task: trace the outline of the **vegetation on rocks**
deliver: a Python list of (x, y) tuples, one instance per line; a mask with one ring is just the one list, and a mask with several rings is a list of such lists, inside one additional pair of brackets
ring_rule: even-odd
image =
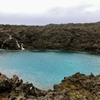
[(100, 52), (100, 22), (96, 22), (98, 23), (94, 23), (76, 24), (71, 23), (69, 24), (51, 24), (43, 26), (29, 26), (19, 25), (21, 26), (13, 25), (0, 25), (0, 48), (14, 50), (21, 49), (22, 47), (26, 49), (33, 49), (31, 50), (37, 49), (42, 50), (49, 49), (66, 50), (74, 50), (83, 51), (96, 52)]
[[(91, 52), (100, 53), (100, 22), (96, 23), (74, 24), (73, 23), (67, 24), (58, 24), (60, 25), (55, 24), (51, 24), (43, 26), (31, 26), (19, 25), (21, 26), (13, 25), (0, 25), (0, 49), (17, 50), (23, 49), (34, 50), (36, 49), (41, 50), (51, 49), (56, 50), (74, 50)], [(69, 77), (65, 77), (60, 84), (55, 84), (53, 90), (49, 90), (47, 91), (41, 90), (33, 86), (33, 84), (29, 83), (23, 83), (23, 80), (19, 79), (18, 76), (14, 75), (13, 78), (9, 78), (1, 73), (0, 74), (0, 100), (100, 100), (100, 75), (95, 76), (92, 74), (87, 76), (83, 74), (77, 73), (76, 74)]]
[(33, 86), (33, 84), (29, 83), (23, 83), (23, 80), (19, 79), (18, 76), (14, 75), (13, 78), (9, 78), (6, 76), (0, 73), (0, 96), (1, 100), (100, 100), (100, 75), (95, 76), (92, 74), (87, 76), (83, 74), (77, 73), (69, 77), (64, 77), (64, 78), (60, 84), (55, 84), (53, 90), (46, 90), (48, 91), (41, 90)]

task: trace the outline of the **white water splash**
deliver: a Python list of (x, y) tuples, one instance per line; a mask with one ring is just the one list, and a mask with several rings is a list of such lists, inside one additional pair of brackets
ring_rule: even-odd
[(20, 46), (17, 40), (16, 39), (16, 44), (19, 49), (20, 47)]
[(21, 50), (25, 50), (24, 46), (23, 48), (23, 43), (21, 43)]

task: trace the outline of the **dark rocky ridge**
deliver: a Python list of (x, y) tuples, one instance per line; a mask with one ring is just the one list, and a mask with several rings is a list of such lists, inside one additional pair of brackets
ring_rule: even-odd
[[(49, 49), (68, 50), (88, 51), (89, 52), (96, 52), (100, 53), (100, 22), (96, 22), (98, 23), (77, 24), (62, 24), (58, 25), (52, 24), (44, 26), (28, 26), (20, 25), (22, 26), (10, 25), (0, 25), (0, 48), (3, 49), (15, 50), (22, 49), (30, 49), (34, 50), (37, 49), (42, 50)], [(77, 73), (76, 74), (69, 77), (65, 77), (60, 84), (55, 84), (54, 86), (54, 90), (43, 91), (33, 86), (33, 84), (29, 83), (23, 83), (23, 80), (21, 80), (15, 75), (11, 78), (6, 78), (8, 77), (0, 73), (0, 100), (100, 100), (100, 75), (95, 76), (92, 74), (87, 76), (83, 74)]]
[(70, 50), (94, 52), (99, 52), (100, 54), (100, 22), (98, 22), (96, 23), (77, 24), (58, 24), (60, 25), (55, 24), (51, 24), (44, 26), (29, 26), (19, 25), (21, 26), (13, 25), (0, 25), (0, 48), (6, 49), (13, 50), (23, 49), (23, 47), (26, 49), (33, 49), (31, 50), (37, 49), (42, 50), (49, 49), (66, 50)]
[(19, 79), (15, 74), (13, 77), (14, 78), (6, 78), (8, 77), (0, 73), (0, 100), (100, 100), (100, 75), (95, 76), (92, 74), (87, 76), (83, 74), (77, 73), (69, 77), (65, 77), (60, 84), (55, 84), (54, 86), (54, 90), (49, 90), (47, 91), (41, 90), (33, 86), (33, 84), (29, 83), (23, 83), (23, 80)]

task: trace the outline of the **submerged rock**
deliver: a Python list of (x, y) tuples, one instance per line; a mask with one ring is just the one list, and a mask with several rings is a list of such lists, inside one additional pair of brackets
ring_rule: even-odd
[(54, 86), (54, 90), (50, 90), (46, 91), (38, 89), (39, 88), (34, 87), (32, 83), (27, 83), (29, 82), (23, 83), (23, 81), (22, 80), (17, 77), (19, 76), (14, 75), (13, 78), (9, 78), (1, 73), (0, 74), (0, 100), (100, 100), (100, 75), (95, 76), (92, 74), (87, 76), (83, 74), (77, 73), (69, 77), (64, 77), (64, 78), (60, 84), (55, 84)]

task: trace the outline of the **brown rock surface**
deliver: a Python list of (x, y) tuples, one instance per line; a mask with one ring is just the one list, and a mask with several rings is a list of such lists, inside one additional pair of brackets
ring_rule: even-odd
[(31, 50), (37, 49), (41, 50), (48, 49), (67, 50), (75, 50), (82, 51), (95, 52), (99, 52), (100, 54), (100, 22), (96, 22), (98, 23), (94, 23), (76, 24), (58, 24), (60, 25), (55, 24), (51, 24), (43, 26), (29, 26), (19, 25), (21, 26), (13, 25), (0, 25), (0, 47), (4, 49), (8, 49), (13, 50), (21, 49), (22, 44), (25, 49), (33, 49)]
[(35, 87), (30, 83), (23, 83), (23, 81), (19, 79), (15, 74), (13, 77), (14, 78), (6, 78), (8, 77), (0, 73), (0, 100), (100, 100), (100, 75), (95, 76), (92, 74), (87, 76), (83, 74), (77, 73), (69, 77), (65, 77), (60, 84), (55, 84), (54, 86), (54, 90), (49, 90), (47, 91), (41, 90)]

